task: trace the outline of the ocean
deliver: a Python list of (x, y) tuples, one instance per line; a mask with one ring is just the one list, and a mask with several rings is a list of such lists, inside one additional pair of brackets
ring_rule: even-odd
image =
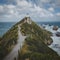
[(16, 22), (0, 22), (0, 37), (4, 35), (3, 34), (7, 32), (15, 23)]
[[(16, 22), (0, 22), (0, 36), (4, 36), (2, 35), (7, 32)], [(37, 22), (37, 24), (42, 25), (43, 24), (47, 25), (47, 24), (51, 25), (55, 25), (60, 27), (60, 22)]]
[(43, 24), (47, 25), (47, 23), (50, 27), (51, 25), (60, 27), (60, 22), (36, 22), (41, 25)]

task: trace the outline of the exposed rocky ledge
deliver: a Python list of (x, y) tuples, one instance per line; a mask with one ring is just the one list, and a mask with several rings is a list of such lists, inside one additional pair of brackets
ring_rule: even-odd
[(56, 36), (60, 37), (60, 32), (58, 32), (57, 31)]
[(58, 26), (54, 26), (53, 29), (54, 30), (58, 30)]

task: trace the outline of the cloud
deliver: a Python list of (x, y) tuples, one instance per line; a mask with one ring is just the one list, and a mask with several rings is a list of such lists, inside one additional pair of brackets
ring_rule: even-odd
[(60, 16), (60, 12), (55, 15)]
[(46, 3), (50, 2), (50, 0), (40, 0), (41, 2)]
[(35, 9), (33, 10), (37, 10), (34, 12), (38, 14), (36, 15), (39, 15), (41, 17), (52, 17), (54, 15), (52, 13), (47, 10), (35, 5), (34, 6)]
[(31, 3), (30, 3), (25, 0), (17, 0), (16, 3), (17, 1), (17, 6), (24, 7), (31, 7), (32, 6)]
[(54, 12), (54, 8), (52, 7), (48, 8), (49, 11)]
[(54, 0), (54, 4), (53, 2), (52, 5), (54, 8), (60, 8), (60, 0)]
[(3, 12), (3, 6), (0, 6), (0, 13)]
[(47, 6), (48, 4), (49, 7), (60, 8), (60, 0), (29, 0), (31, 2), (32, 1), (33, 2), (34, 1), (35, 4), (40, 6), (41, 7), (45, 7), (45, 4)]
[(13, 5), (0, 5), (0, 16), (3, 15), (7, 15), (14, 14), (14, 10), (15, 6)]
[[(26, 16), (27, 13), (29, 13), (30, 16), (32, 17), (33, 19), (36, 19), (41, 21), (45, 21), (46, 20), (47, 21), (47, 19), (50, 20), (50, 17), (52, 19), (51, 21), (55, 19), (53, 19), (55, 15), (55, 14), (51, 13), (55, 11), (53, 7), (50, 7), (48, 9), (45, 9), (45, 8), (41, 7), (41, 5), (39, 5), (39, 3), (43, 4), (42, 3), (49, 3), (50, 2), (50, 0), (29, 0), (29, 2), (27, 0), (11, 0), (11, 3), (10, 0), (7, 1), (10, 2), (10, 4), (3, 4), (3, 5), (0, 5), (0, 21), (4, 21), (5, 20), (5, 21), (17, 21), (24, 17), (24, 16)], [(12, 4), (12, 2), (17, 3), (15, 5), (14, 4)], [(32, 3), (32, 1), (35, 1), (36, 3)], [(58, 16), (59, 14), (56, 13), (56, 14)], [(38, 3), (38, 5), (36, 3)], [(30, 1), (31, 1), (31, 2)], [(41, 3), (42, 2), (42, 3)], [(57, 18), (58, 19), (58, 18)], [(40, 20), (41, 19), (41, 20)]]

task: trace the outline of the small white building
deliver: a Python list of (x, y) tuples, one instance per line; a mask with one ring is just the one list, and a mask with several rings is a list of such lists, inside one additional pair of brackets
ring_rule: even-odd
[(33, 23), (32, 22), (28, 14), (27, 13), (26, 18), (24, 22), (25, 24), (27, 22), (29, 24)]

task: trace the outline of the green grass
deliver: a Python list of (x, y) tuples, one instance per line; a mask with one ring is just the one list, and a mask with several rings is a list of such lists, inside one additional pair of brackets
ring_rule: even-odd
[[(27, 60), (57, 60), (58, 59), (59, 60), (60, 58), (55, 51), (54, 51), (48, 47), (49, 43), (48, 42), (49, 40), (50, 44), (54, 41), (49, 37), (53, 34), (52, 33), (43, 29), (39, 27), (36, 23), (32, 22), (32, 24), (25, 23), (21, 25), (21, 30), (22, 34), (27, 36), (27, 38), (26, 38), (23, 46), (21, 50), (20, 51), (18, 59), (18, 60), (22, 59), (21, 60), (29, 59)], [(46, 40), (47, 43), (45, 43)]]
[[(2, 60), (9, 52), (10, 54), (10, 52), (13, 48), (15, 45), (16, 43), (17, 45), (18, 33), (18, 25), (22, 23), (21, 28), (21, 33), (26, 36), (28, 37), (26, 38), (22, 47), (18, 52), (18, 60), (26, 60), (24, 59), (33, 60), (60, 60), (60, 58), (55, 51), (54, 51), (47, 46), (53, 42), (53, 40), (49, 37), (53, 34), (51, 32), (47, 31), (44, 29), (43, 29), (36, 24), (36, 23), (32, 21), (32, 24), (24, 23), (24, 21), (26, 18), (27, 17), (24, 18), (19, 22), (15, 24), (15, 25), (11, 27), (12, 28), (8, 30), (0, 39), (0, 60)], [(50, 43), (48, 43), (49, 40)], [(16, 58), (13, 59), (16, 60)]]
[[(17, 44), (18, 34), (18, 26), (17, 25), (13, 25), (15, 26), (11, 27), (11, 29), (6, 32), (2, 37), (0, 41), (0, 59), (1, 59), (5, 56), (11, 51), (15, 44)], [(2, 56), (2, 57), (1, 58), (1, 56)]]

